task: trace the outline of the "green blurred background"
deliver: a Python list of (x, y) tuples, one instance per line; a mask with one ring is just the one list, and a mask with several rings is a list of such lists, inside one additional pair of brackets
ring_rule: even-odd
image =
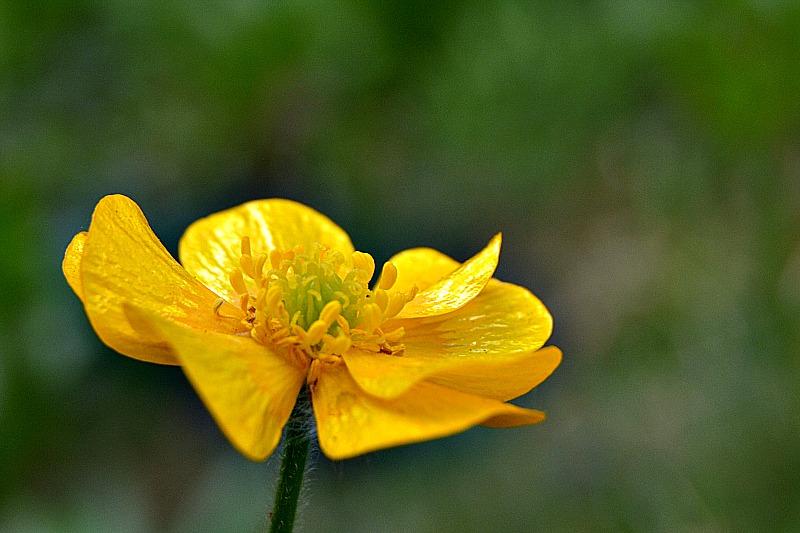
[(350, 233), (357, 247), (383, 260), (407, 246), (433, 246), (463, 261), (503, 230), (504, 248), (497, 277), (527, 286), (543, 299), (556, 319), (552, 342), (564, 349), (564, 363), (548, 381), (518, 403), (546, 410), (550, 418), (541, 426), (506, 430), (475, 429), (453, 437), (332, 463), (318, 453), (299, 516), (303, 531), (787, 531), (800, 529), (800, 9), (795, 1), (679, 2), (611, 1), (487, 2), (357, 1), (3, 1), (0, 11), (0, 532), (132, 532), (259, 531), (271, 504), (277, 459), (256, 465), (239, 456), (221, 435), (179, 369), (141, 363), (116, 354), (100, 344), (60, 272), (60, 261), (72, 235), (87, 228), (94, 204), (106, 193), (126, 193), (140, 204), (160, 238), (173, 253), (184, 227), (199, 217), (255, 198), (286, 197), (305, 202), (333, 218)]

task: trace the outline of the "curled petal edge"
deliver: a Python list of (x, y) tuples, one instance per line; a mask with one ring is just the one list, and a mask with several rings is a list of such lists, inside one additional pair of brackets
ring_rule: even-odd
[(402, 310), (395, 318), (417, 318), (441, 315), (455, 310), (463, 306), (479, 294), (492, 277), (499, 261), (499, 256), (502, 239), (502, 234), (497, 234), (484, 249), (462, 264), (447, 276), (419, 292)]

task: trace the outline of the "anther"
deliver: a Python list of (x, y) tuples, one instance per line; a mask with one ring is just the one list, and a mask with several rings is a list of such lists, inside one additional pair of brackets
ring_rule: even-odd
[(276, 342), (288, 336), (289, 336), (289, 332), (288, 328), (284, 327), (276, 331), (270, 336), (270, 340), (274, 342)]
[(397, 268), (390, 262), (386, 262), (383, 267), (382, 272), (379, 283), (379, 288), (386, 290), (391, 289), (394, 285), (397, 279), (398, 273)]
[(252, 255), (251, 250), (251, 245), (249, 236), (243, 236), (241, 242), (241, 254), (244, 256), (250, 256)]
[(385, 334), (383, 336), (384, 339), (389, 342), (397, 342), (403, 337), (405, 332), (403, 326)]
[(364, 273), (357, 276), (361, 281), (368, 282), (374, 274), (375, 268), (375, 262), (371, 255), (363, 252), (355, 251), (352, 255), (353, 264), (355, 269), (359, 270)]
[(230, 282), (237, 294), (241, 295), (248, 294), (248, 290), (243, 278), (243, 275), (242, 271), (238, 269), (234, 269), (230, 275)]
[(283, 255), (281, 251), (276, 248), (269, 253), (269, 257), (270, 263), (273, 269), (278, 270), (280, 269), (282, 259)]
[(291, 329), (293, 334), (299, 339), (302, 344), (311, 345), (309, 341), (309, 337), (308, 333), (301, 327), (297, 325), (292, 325)]
[(348, 322), (344, 317), (340, 316), (339, 315), (336, 319), (337, 323), (345, 334), (349, 337), (350, 337), (350, 327)]
[(261, 253), (257, 256), (255, 260), (253, 278), (257, 285), (261, 285), (263, 271), (267, 258), (266, 254)]
[(337, 319), (340, 315), (342, 308), (341, 303), (335, 300), (329, 302), (325, 305), (320, 313), (319, 319), (327, 325), (328, 329)]
[(248, 255), (242, 255), (239, 262), (242, 272), (251, 278), (254, 278), (254, 264), (252, 256)]
[(414, 284), (406, 295), (406, 302), (409, 302), (413, 300), (419, 291), (419, 287), (415, 284)]
[(387, 292), (382, 289), (377, 289), (374, 291), (375, 295), (374, 301), (380, 308), (382, 312), (385, 312), (389, 303), (390, 299)]
[(371, 303), (363, 305), (362, 311), (365, 320), (363, 328), (368, 335), (372, 333), (381, 323), (383, 320), (381, 311), (377, 304)]
[[(250, 237), (242, 237), (239, 267), (229, 274), (232, 289), (236, 292), (244, 317), (242, 321), (249, 329), (249, 335), (260, 343), (291, 347), (292, 353), (305, 362), (311, 359), (318, 362), (309, 371), (310, 381), (316, 381), (320, 363), (336, 363), (353, 346), (373, 352), (398, 353), (404, 349), (398, 343), (405, 333), (401, 327), (385, 334), (381, 327), (385, 320), (396, 316), (417, 291), (413, 286), (410, 292), (386, 292), (395, 285), (398, 277), (397, 268), (390, 262), (384, 264), (378, 286), (370, 291), (368, 283), (375, 273), (375, 261), (368, 253), (356, 252), (351, 255), (351, 261), (345, 261), (345, 255), (318, 243), (307, 251), (300, 245), (285, 250), (275, 249), (254, 256)], [(214, 302), (214, 316), (222, 316), (222, 310), (226, 309), (223, 299)], [(345, 266), (349, 262), (351, 266), (349, 272)]]
[(322, 320), (317, 320), (310, 326), (307, 333), (307, 337), (304, 339), (304, 343), (307, 343), (309, 347), (313, 346), (319, 343), (325, 333), (327, 332), (329, 325)]
[(340, 355), (345, 353), (349, 349), (351, 345), (351, 341), (350, 336), (342, 332), (337, 336), (332, 344), (331, 349), (332, 353)]
[(267, 307), (273, 314), (277, 314), (278, 308), (283, 296), (283, 292), (280, 286), (276, 284), (271, 284), (267, 292), (266, 301)]
[(384, 311), (384, 318), (387, 319), (392, 318), (398, 314), (403, 308), (407, 302), (406, 295), (402, 293), (396, 292), (390, 298), (389, 302)]

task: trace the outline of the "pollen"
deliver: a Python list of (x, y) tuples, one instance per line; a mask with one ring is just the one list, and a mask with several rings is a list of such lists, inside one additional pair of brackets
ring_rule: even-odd
[[(292, 352), (309, 363), (308, 379), (311, 384), (319, 373), (319, 364), (336, 363), (346, 351), (355, 348), (377, 353), (401, 355), (404, 349), (401, 342), (404, 332), (402, 327), (384, 331), (384, 323), (397, 315), (416, 294), (415, 286), (407, 293), (393, 290), (398, 275), (397, 268), (390, 262), (383, 264), (379, 281), (373, 289), (368, 288), (375, 271), (375, 261), (369, 254), (356, 251), (349, 257), (323, 245), (315, 244), (310, 251), (298, 246), (289, 250), (275, 249), (263, 251), (254, 255), (249, 236), (242, 237), (239, 267), (229, 273), (229, 282), (239, 299), (236, 303), (246, 315), (242, 322), (247, 327), (252, 338), (261, 344), (290, 347)], [(216, 303), (213, 311), (218, 317), (222, 303)]]

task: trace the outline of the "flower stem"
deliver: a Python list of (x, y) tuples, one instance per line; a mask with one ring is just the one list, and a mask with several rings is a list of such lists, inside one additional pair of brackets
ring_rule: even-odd
[(295, 405), (286, 426), (283, 455), (273, 510), (271, 517), (270, 533), (290, 533), (293, 528), (299, 496), (302, 486), (306, 463), (310, 442), (310, 432), (312, 412), (305, 384), (299, 394)]

